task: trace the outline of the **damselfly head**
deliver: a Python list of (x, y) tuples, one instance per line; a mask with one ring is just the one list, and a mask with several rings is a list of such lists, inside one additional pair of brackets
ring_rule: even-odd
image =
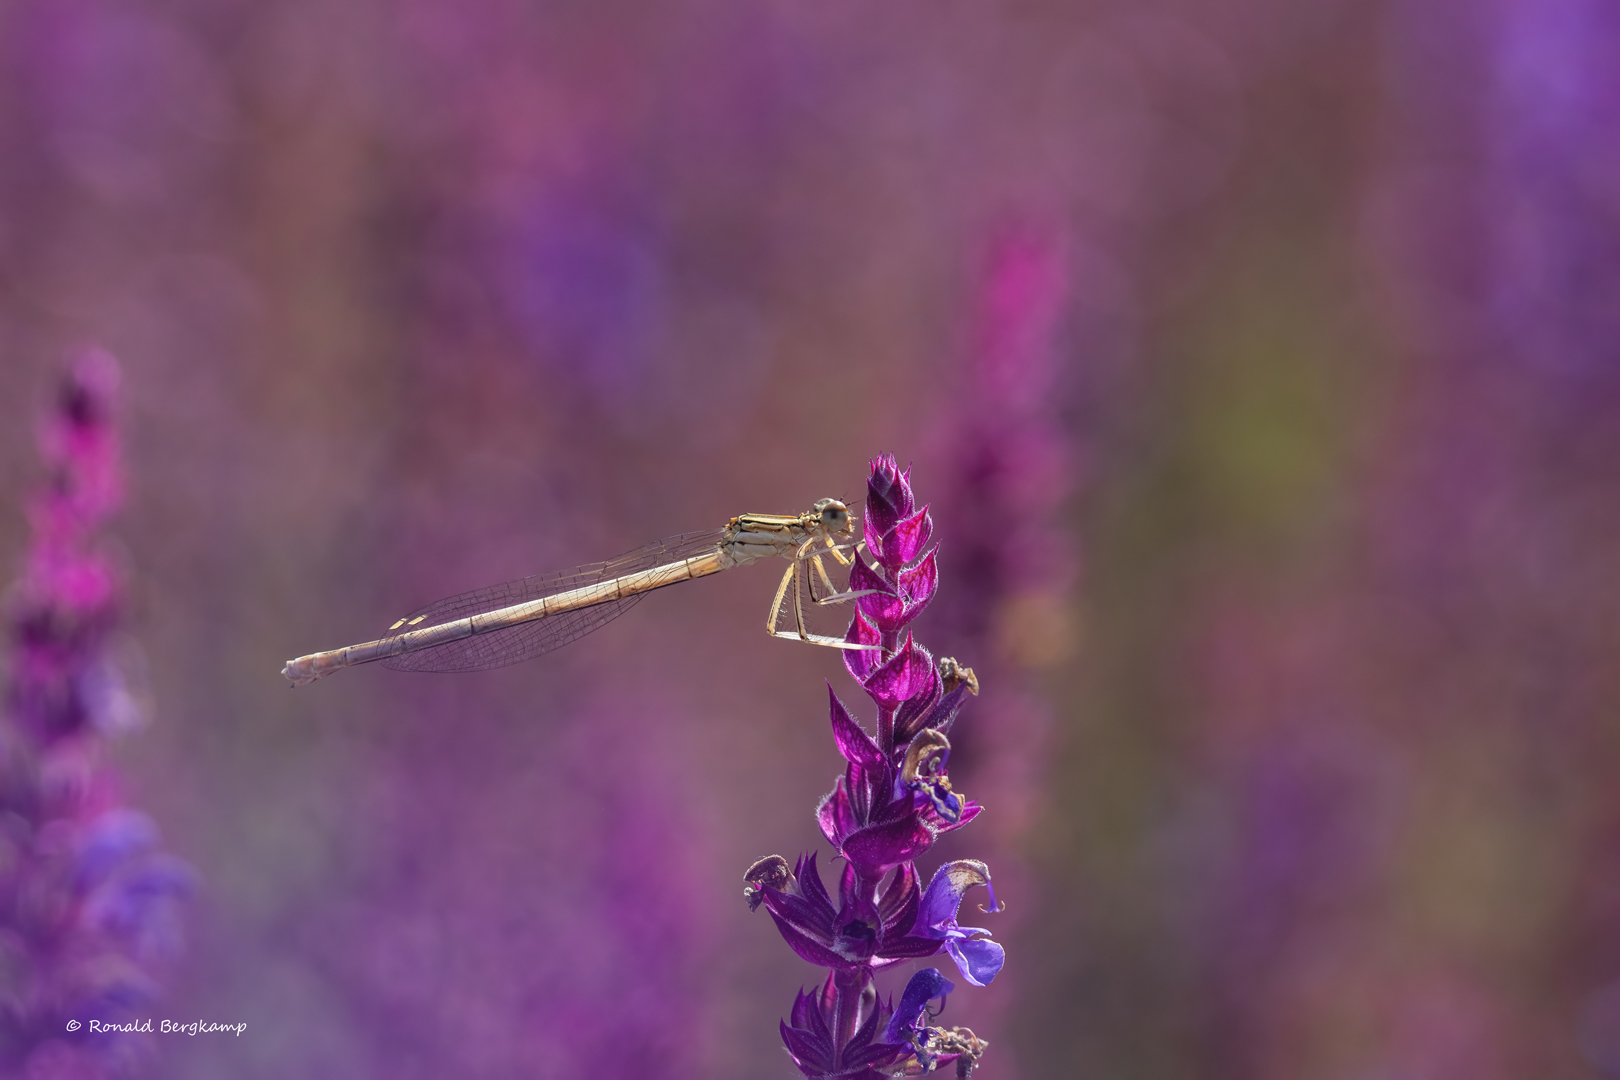
[(852, 532), (852, 522), (848, 509), (843, 502), (831, 498), (824, 498), (815, 503), (814, 508), (821, 526), (829, 535), (842, 535)]

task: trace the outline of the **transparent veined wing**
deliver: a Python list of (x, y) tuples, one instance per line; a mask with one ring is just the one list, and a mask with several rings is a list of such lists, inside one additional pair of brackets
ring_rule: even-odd
[[(549, 574), (533, 576), (448, 597), (414, 612), (389, 627), (388, 641), (410, 631), (450, 622), (545, 598), (711, 552), (724, 536), (724, 530), (707, 530), (674, 536), (643, 546), (607, 562), (593, 563)], [(460, 672), (493, 669), (527, 660), (576, 641), (621, 615), (635, 605), (645, 593), (616, 599), (385, 658), (381, 662), (389, 669), (432, 672)]]

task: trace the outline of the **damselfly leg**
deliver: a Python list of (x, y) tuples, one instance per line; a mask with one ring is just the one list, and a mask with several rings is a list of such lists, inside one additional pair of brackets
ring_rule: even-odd
[[(816, 541), (813, 537), (798, 548), (791, 564), (784, 574), (772, 603), (766, 624), (767, 632), (772, 636), (824, 646), (849, 650), (873, 650), (879, 646), (858, 644), (810, 632), (805, 622), (803, 598), (806, 591), (816, 605), (841, 603), (867, 595), (874, 590), (852, 590), (837, 592), (820, 560), (823, 555), (832, 554), (845, 566), (851, 563), (841, 553), (846, 550), (859, 552), (860, 543), (835, 544), (827, 537), (827, 550), (815, 550)], [(795, 630), (781, 630), (782, 610), (791, 587)], [(815, 592), (815, 579), (818, 574), (829, 595), (818, 597)]]
[[(824, 551), (812, 551), (800, 557), (808, 560), (813, 571), (809, 579), (811, 600), (817, 604), (836, 603), (862, 594), (857, 592), (839, 593), (826, 572), (822, 559), (822, 555), (830, 555), (846, 568), (852, 564), (852, 559), (845, 557), (841, 552), (848, 550), (858, 553), (864, 545), (864, 541), (837, 544), (829, 537), (825, 539), (827, 547)], [(817, 597), (815, 587), (818, 577), (827, 596)]]

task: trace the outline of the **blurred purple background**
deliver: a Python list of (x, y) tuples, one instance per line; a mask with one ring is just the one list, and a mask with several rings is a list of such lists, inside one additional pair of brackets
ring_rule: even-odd
[[(815, 977), (741, 901), (741, 873), (756, 856), (823, 847), (810, 812), (837, 772), (820, 679), (849, 690), (838, 656), (760, 633), (775, 575), (762, 567), (665, 592), (578, 646), (498, 673), (430, 677), (363, 668), (291, 693), (277, 672), (285, 658), (372, 637), (399, 614), (448, 593), (611, 555), (656, 537), (860, 492), (867, 456), (892, 449), (936, 508), (943, 586), (918, 635), (978, 669), (986, 687), (953, 734), (956, 785), (990, 810), (934, 854), (983, 857), (995, 871), (1009, 964), (994, 986), (954, 994), (947, 1017), (991, 1040), (981, 1075), (1412, 1080), (1620, 1076), (1620, 12), (1610, 0), (792, 3), (457, 0), (13, 0), (0, 10), (0, 499), (15, 508), (38, 477), (32, 425), (66, 354), (94, 341), (123, 362), (129, 505), (118, 525), (157, 708), (151, 728), (118, 746), (128, 794), (200, 875), (187, 958), (159, 1015), (249, 1023), (243, 1036), (154, 1037), (163, 1077), (792, 1077), (775, 1026)], [(0, 560), (21, 563), (25, 519), (0, 513)]]

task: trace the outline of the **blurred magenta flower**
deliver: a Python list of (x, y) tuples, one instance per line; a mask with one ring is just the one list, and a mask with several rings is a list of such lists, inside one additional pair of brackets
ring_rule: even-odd
[[(932, 425), (932, 460), (943, 469), (931, 512), (947, 536), (953, 587), (930, 604), (931, 640), (956, 655), (972, 655), (989, 688), (976, 706), (978, 721), (960, 735), (934, 718), (924, 723), (949, 733), (965, 784), (997, 810), (983, 826), (997, 852), (998, 881), (1024, 896), (1039, 873), (1016, 855), (1041, 818), (1058, 724), (1048, 687), (1079, 647), (1074, 589), (1081, 558), (1064, 513), (1085, 476), (1077, 462), (1089, 441), (1077, 423), (1096, 387), (1108, 382), (1112, 315), (1098, 319), (1103, 294), (1092, 291), (1093, 281), (1072, 279), (1098, 257), (1087, 230), (1025, 205), (989, 228), (964, 282), (962, 330), (967, 345), (954, 370), (941, 373), (947, 403)], [(1017, 980), (1030, 976), (1025, 970), (981, 1004), (975, 1018), (990, 1035), (1009, 1029), (1026, 1005)], [(946, 685), (938, 710), (958, 709), (968, 688)], [(1017, 911), (997, 921), (998, 934), (1005, 939), (1019, 930)], [(1017, 1067), (1010, 1057), (997, 1059), (1000, 1072)]]
[(954, 722), (965, 694), (978, 692), (973, 673), (947, 657), (937, 662), (906, 630), (938, 588), (935, 549), (924, 552), (934, 530), (926, 507), (917, 511), (909, 477), (889, 454), (872, 461), (863, 531), (876, 565), (855, 556), (850, 588), (870, 591), (861, 597), (845, 639), (869, 648), (845, 651), (846, 667), (877, 706), (877, 736), (869, 735), (829, 686), (831, 728), (847, 767), (816, 812), (822, 831), (844, 862), (835, 906), (818, 873), (815, 854), (803, 855), (792, 869), (781, 855), (760, 859), (746, 872), (745, 896), (752, 910), (764, 903), (789, 947), (808, 962), (832, 969), (818, 994), (799, 993), (781, 1036), (796, 1064), (810, 1078), (869, 1078), (926, 1073), (954, 1061), (958, 1076), (968, 1076), (986, 1045), (968, 1030), (931, 1028), (920, 1020), (928, 1002), (954, 989), (935, 968), (918, 972), (908, 984), (898, 1011), (878, 999), (873, 973), (896, 962), (948, 952), (971, 984), (988, 985), (1005, 962), (1003, 950), (983, 929), (958, 927), (956, 917), (964, 893), (974, 885), (991, 885), (985, 864), (963, 859), (939, 868), (925, 893), (919, 893), (915, 859), (929, 851), (938, 836), (973, 821), (982, 807), (952, 790), (947, 772), (951, 746), (945, 732)]
[(0, 1021), (0, 1070), (107, 1078), (138, 1069), (142, 1049), (128, 1033), (92, 1033), (90, 1023), (123, 1024), (156, 998), (155, 973), (180, 947), (180, 903), (194, 887), (191, 868), (160, 850), (158, 830), (148, 817), (119, 804), (113, 775), (102, 761), (106, 737), (127, 728), (140, 713), (113, 646), (123, 601), (114, 567), (97, 547), (96, 532), (121, 501), (117, 435), (112, 416), (120, 374), (112, 356), (90, 350), (69, 369), (57, 408), (45, 419), (39, 442), (50, 476), (28, 509), (33, 533), (24, 573), (6, 598), (12, 636), (11, 685), (0, 727)]

